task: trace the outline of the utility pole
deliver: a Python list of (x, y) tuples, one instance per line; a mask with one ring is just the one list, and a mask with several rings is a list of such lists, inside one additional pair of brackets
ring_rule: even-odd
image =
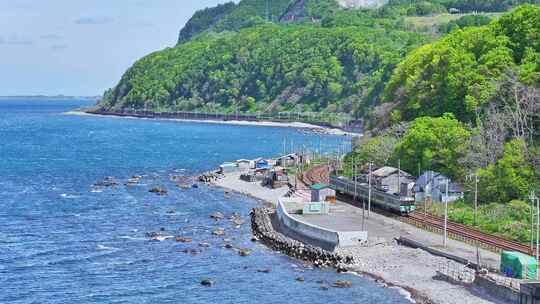
[(447, 177), (446, 182), (446, 190), (444, 202), (445, 203), (445, 207), (444, 226), (444, 231), (443, 246), (446, 247), (447, 245), (447, 236), (448, 218), (448, 192), (449, 184), (449, 180)]
[[(468, 179), (473, 181), (474, 183), (474, 210), (473, 221), (473, 225), (476, 229), (477, 225), (478, 207), (478, 185), (479, 179), (477, 174), (473, 173), (467, 177)], [(475, 242), (476, 246), (476, 254), (477, 266), (479, 269), (480, 265), (480, 258), (478, 242)]]
[(355, 172), (356, 172), (356, 168), (354, 162), (355, 164), (355, 159), (353, 155), (353, 167), (352, 178), (354, 185), (354, 195), (353, 200), (356, 204), (357, 190), (357, 186)]
[(369, 165), (368, 184), (368, 217), (370, 217), (371, 207), (371, 202), (372, 184), (372, 163), (370, 160)]
[(398, 178), (397, 193), (399, 196), (401, 201), (401, 186), (400, 175), (401, 171), (400, 166), (400, 159), (398, 159)]
[[(536, 258), (537, 262), (540, 256), (540, 199), (536, 196), (534, 191), (530, 192), (531, 208), (534, 208), (535, 202), (536, 204), (536, 212), (535, 210), (536, 216)], [(537, 271), (537, 279), (539, 278), (539, 274)], [(531, 222), (531, 233), (533, 225)], [(531, 213), (533, 213), (532, 210)]]

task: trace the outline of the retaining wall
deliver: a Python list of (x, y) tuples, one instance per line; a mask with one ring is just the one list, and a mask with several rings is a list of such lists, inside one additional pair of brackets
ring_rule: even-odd
[(252, 230), (255, 237), (260, 241), (271, 248), (293, 257), (311, 262), (318, 267), (334, 267), (341, 271), (346, 271), (344, 266), (348, 264), (353, 264), (354, 260), (352, 256), (346, 256), (327, 251), (314, 245), (306, 244), (286, 236), (274, 229), (274, 223), (276, 219), (275, 215), (275, 211), (267, 208), (254, 208), (251, 213)]
[(280, 228), (282, 228), (286, 234), (303, 242), (312, 244), (332, 251), (339, 247), (344, 247), (356, 245), (363, 242), (367, 242), (368, 235), (366, 231), (341, 232), (328, 229), (312, 224), (303, 221), (293, 217), (290, 215), (285, 203), (279, 200), (276, 213)]

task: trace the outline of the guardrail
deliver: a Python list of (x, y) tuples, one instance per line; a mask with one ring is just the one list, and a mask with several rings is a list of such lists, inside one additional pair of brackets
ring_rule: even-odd
[(89, 110), (88, 113), (104, 115), (119, 116), (125, 116), (147, 118), (189, 119), (200, 120), (213, 120), (230, 121), (234, 120), (247, 121), (262, 121), (285, 122), (303, 122), (325, 127), (333, 127), (346, 128), (359, 123), (359, 121), (354, 119), (350, 116), (345, 114), (331, 113), (299, 112), (295, 113), (291, 112), (267, 113), (260, 112), (251, 114), (241, 113), (196, 112), (180, 111), (161, 112), (140, 110), (130, 110), (126, 109), (121, 111), (95, 110)]

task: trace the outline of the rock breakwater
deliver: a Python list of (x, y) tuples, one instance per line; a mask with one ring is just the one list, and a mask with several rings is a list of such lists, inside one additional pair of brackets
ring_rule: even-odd
[(292, 257), (310, 262), (319, 267), (333, 267), (344, 272), (346, 266), (354, 263), (353, 257), (327, 251), (317, 247), (294, 240), (276, 231), (272, 224), (272, 217), (275, 213), (275, 210), (268, 208), (256, 208), (251, 211), (251, 224), (253, 233), (256, 239), (272, 249), (283, 253)]

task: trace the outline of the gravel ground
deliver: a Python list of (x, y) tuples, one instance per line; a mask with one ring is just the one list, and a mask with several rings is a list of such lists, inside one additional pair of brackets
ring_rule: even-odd
[(388, 284), (415, 289), (421, 296), (429, 298), (433, 303), (446, 304), (467, 304), (502, 303), (492, 299), (476, 290), (457, 285), (451, 284), (436, 277), (436, 270), (443, 265), (450, 263), (451, 267), (457, 270), (463, 269), (463, 265), (452, 262), (444, 258), (434, 256), (422, 250), (400, 246), (394, 243), (377, 244), (370, 247), (362, 247), (350, 248), (340, 251), (354, 256), (356, 261), (355, 265), (350, 267), (351, 271), (370, 274), (382, 279)]

